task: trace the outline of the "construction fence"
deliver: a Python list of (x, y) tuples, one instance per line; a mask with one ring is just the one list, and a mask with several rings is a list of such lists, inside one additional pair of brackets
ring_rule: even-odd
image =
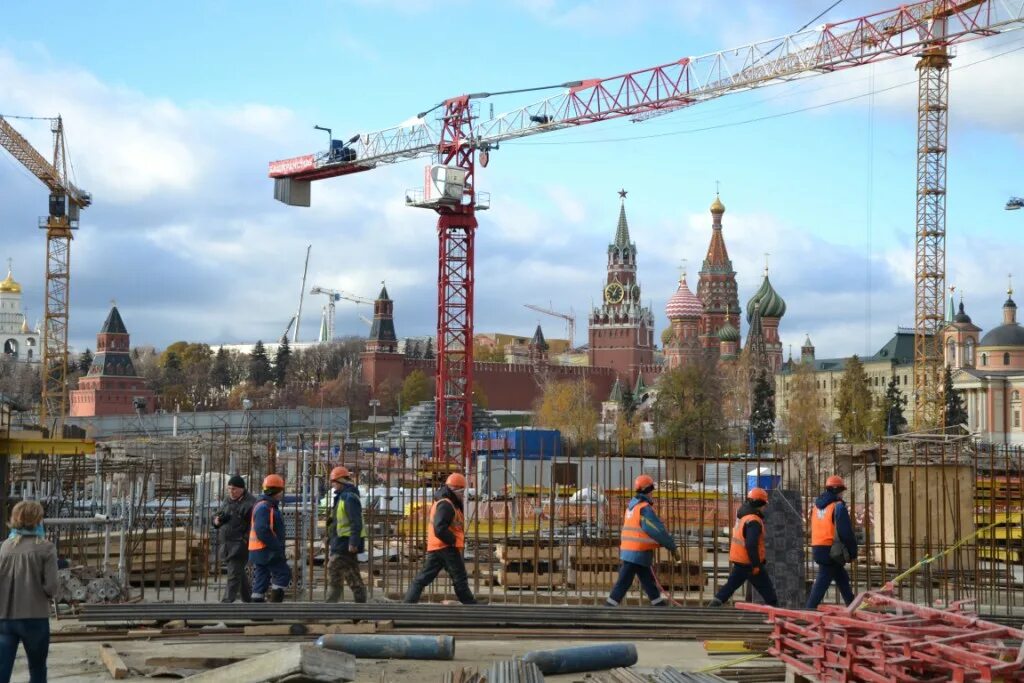
[[(471, 488), (466, 504), (466, 562), (473, 592), (493, 602), (536, 604), (589, 604), (602, 602), (617, 576), (619, 530), (635, 476), (646, 472), (656, 480), (655, 509), (684, 550), (680, 562), (661, 550), (654, 569), (661, 585), (679, 603), (707, 602), (728, 574), (729, 531), (749, 485), (771, 488), (768, 516), (769, 574), (794, 585), (792, 603), (804, 597), (816, 570), (808, 550), (810, 513), (828, 475), (839, 474), (847, 480), (846, 500), (861, 544), (858, 560), (848, 568), (856, 591), (881, 588), (926, 558), (936, 558), (896, 584), (897, 597), (927, 604), (974, 599), (991, 614), (1024, 606), (1024, 540), (1022, 536), (1024, 450), (984, 449), (963, 440), (925, 442), (895, 441), (873, 446), (826, 444), (812, 452), (778, 451), (753, 457), (672, 458), (656, 452), (634, 456), (605, 453), (587, 456), (567, 447), (558, 457), (533, 459), (500, 451), (480, 455), (464, 470)], [(96, 602), (115, 597), (91, 593), (86, 578), (102, 577), (123, 587), (119, 599), (210, 601), (219, 599), (224, 579), (212, 518), (221, 504), (229, 475), (240, 472), (255, 491), (266, 472), (277, 471), (289, 484), (282, 507), (294, 577), (291, 600), (322, 600), (326, 578), (324, 533), (330, 502), (327, 474), (338, 463), (350, 467), (360, 485), (368, 534), (363, 566), (371, 597), (400, 599), (423, 560), (429, 509), (437, 487), (455, 466), (393, 453), (347, 452), (339, 448), (343, 435), (326, 434), (311, 444), (300, 438), (281, 450), (279, 434), (255, 432), (243, 437), (210, 431), (208, 435), (106, 443), (95, 456), (11, 458), (7, 499), (37, 498), (47, 506), (48, 535), (57, 542), (60, 556), (80, 572), (67, 589), (75, 600)], [(443, 574), (422, 598), (435, 601), (452, 597), (451, 584)], [(636, 586), (627, 599), (635, 604), (643, 598)]]

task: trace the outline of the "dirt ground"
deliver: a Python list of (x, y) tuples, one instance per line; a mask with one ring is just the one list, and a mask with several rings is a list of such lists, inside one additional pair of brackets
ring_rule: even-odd
[[(404, 683), (440, 681), (444, 673), (467, 666), (484, 667), (493, 660), (510, 658), (532, 650), (595, 644), (600, 641), (544, 640), (481, 640), (457, 639), (455, 661), (358, 660), (358, 683)], [(142, 641), (117, 641), (112, 643), (132, 672), (127, 681), (172, 680), (147, 678), (137, 671), (148, 657), (169, 656), (242, 657), (265, 653), (282, 646), (281, 642), (263, 641), (246, 642), (239, 636), (234, 638), (218, 637), (217, 642), (198, 642), (200, 637), (174, 640)], [(99, 658), (99, 642), (71, 642), (52, 644), (49, 659), (49, 681), (97, 683), (113, 680)], [(709, 659), (699, 642), (639, 640), (635, 641), (639, 657), (637, 669), (672, 666), (682, 670), (696, 670), (731, 658)], [(19, 653), (12, 682), (17, 683), (29, 681), (23, 653)], [(556, 682), (583, 681), (584, 673), (555, 676), (547, 676), (545, 680)]]

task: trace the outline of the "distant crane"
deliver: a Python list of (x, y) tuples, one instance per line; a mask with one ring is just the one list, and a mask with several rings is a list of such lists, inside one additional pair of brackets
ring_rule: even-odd
[(545, 308), (541, 306), (530, 304), (524, 304), (525, 307), (538, 312), (565, 320), (567, 324), (567, 329), (569, 345), (569, 350), (575, 349), (574, 342), (576, 319), (573, 309), (571, 307), (568, 314), (553, 310), (552, 308)]
[(1007, 210), (1018, 210), (1024, 208), (1024, 198), (1016, 197), (1011, 197), (1007, 202), (1005, 208)]
[[(309, 259), (311, 249), (311, 245), (307, 245), (307, 249), (301, 286), (300, 290), (300, 294), (297, 312), (295, 318), (295, 325), (292, 339), (293, 343), (298, 342), (298, 338), (301, 324), (301, 318), (303, 303), (303, 299), (305, 290)], [(287, 329), (285, 334), (287, 335)]]
[(45, 283), (42, 367), (42, 383), (40, 409), (40, 425), (56, 438), (62, 437), (67, 404), (68, 331), (70, 276), (70, 245), (74, 232), (79, 226), (79, 211), (91, 205), (91, 194), (78, 188), (69, 181), (67, 170), (68, 164), (62, 117), (49, 118), (53, 142), (52, 162), (43, 157), (4, 117), (0, 117), (0, 144), (19, 162), (50, 189), (48, 216), (39, 220), (39, 227), (46, 229), (47, 245)]
[(320, 294), (328, 297), (328, 301), (326, 315), (327, 339), (329, 341), (334, 339), (335, 329), (335, 322), (336, 302), (343, 299), (359, 304), (370, 305), (374, 304), (373, 300), (340, 290), (336, 290), (318, 286), (314, 286), (310, 291), (311, 296)]

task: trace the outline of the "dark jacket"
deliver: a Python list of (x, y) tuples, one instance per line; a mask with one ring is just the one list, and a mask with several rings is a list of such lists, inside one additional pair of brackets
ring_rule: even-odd
[[(826, 490), (815, 500), (815, 506), (819, 511), (834, 502), (839, 502), (834, 509), (834, 517), (836, 529), (839, 538), (847, 548), (851, 561), (857, 557), (858, 546), (847, 507), (834, 492)], [(830, 546), (812, 546), (812, 557), (817, 564), (831, 564), (830, 553)]]
[[(226, 559), (243, 555), (247, 552), (252, 512), (256, 499), (250, 492), (246, 491), (236, 501), (227, 496), (222, 506), (215, 515), (215, 526), (218, 530), (222, 557)], [(216, 522), (219, 518), (219, 526)]]
[(53, 544), (41, 537), (33, 535), (15, 535), (3, 542), (0, 548), (0, 620), (15, 619), (48, 619), (50, 612), (50, 602), (59, 590), (56, 548)]
[[(277, 561), (282, 561), (286, 559), (286, 551), (285, 547), (286, 533), (284, 521), (278, 506), (278, 501), (266, 494), (260, 496), (254, 508), (253, 521), (253, 529), (258, 539), (267, 546), (260, 550), (250, 551), (250, 557), (253, 562), (259, 564), (267, 564)], [(270, 521), (273, 515), (273, 532)]]
[[(762, 525), (751, 521), (744, 524), (743, 531), (744, 544), (749, 558), (755, 563), (759, 559), (759, 542), (762, 532)], [(752, 513), (763, 519), (763, 513), (762, 508), (755, 508), (747, 501), (744, 502), (737, 511), (737, 520)], [(750, 566), (760, 566), (760, 562), (753, 564)]]
[[(638, 493), (628, 503), (627, 510), (631, 510), (642, 501), (650, 504), (641, 510), (641, 528), (656, 542), (670, 550), (676, 549), (676, 543), (654, 510), (653, 501), (649, 496)], [(654, 559), (655, 551), (646, 551), (620, 550), (620, 560), (644, 566), (652, 566)]]
[(432, 522), (434, 532), (437, 538), (449, 546), (455, 546), (456, 540), (454, 533), (449, 528), (455, 518), (455, 510), (463, 511), (463, 505), (456, 494), (447, 485), (442, 485), (438, 490), (434, 500), (440, 500), (444, 499), (450, 501), (453, 505), (437, 505)]
[(333, 492), (334, 498), (331, 510), (332, 514), (328, 524), (328, 536), (330, 540), (330, 550), (332, 554), (348, 552), (350, 545), (350, 536), (339, 537), (336, 533), (337, 523), (337, 505), (343, 505), (348, 517), (351, 530), (351, 537), (355, 539), (355, 544), (358, 548), (357, 552), (364, 552), (364, 540), (361, 536), (362, 528), (362, 506), (358, 488), (353, 484), (345, 482), (339, 491)]

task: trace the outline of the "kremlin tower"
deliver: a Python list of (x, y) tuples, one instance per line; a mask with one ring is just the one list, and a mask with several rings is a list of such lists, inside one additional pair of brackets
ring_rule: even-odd
[(636, 244), (631, 242), (624, 206), (626, 190), (620, 190), (620, 212), (614, 240), (607, 248), (607, 263), (602, 305), (594, 308), (589, 315), (589, 364), (593, 367), (612, 368), (627, 386), (633, 386), (641, 367), (652, 365), (654, 352), (654, 320), (651, 310), (642, 306), (640, 289), (637, 279)]
[[(716, 198), (710, 207), (712, 218), (712, 234), (707, 253), (700, 272), (697, 289), (697, 296), (703, 304), (703, 312), (700, 321), (700, 345), (712, 358), (716, 358), (720, 352), (721, 344), (719, 333), (728, 323), (738, 334), (740, 309), (735, 271), (729, 258), (722, 231), (722, 217), (725, 212), (725, 207), (716, 193)], [(727, 332), (727, 336), (731, 336), (731, 332)]]
[(129, 334), (117, 308), (113, 305), (97, 338), (96, 352), (86, 376), (79, 379), (78, 388), (70, 392), (70, 416), (77, 417), (152, 413), (155, 409), (155, 392), (147, 388), (144, 379), (138, 377), (131, 358)]
[(760, 333), (763, 339), (765, 359), (770, 374), (774, 374), (781, 369), (783, 360), (782, 345), (778, 330), (780, 321), (786, 311), (786, 305), (784, 301), (773, 288), (769, 280), (767, 264), (764, 270), (764, 276), (761, 286), (748, 302), (746, 310), (747, 320), (753, 330), (753, 318), (757, 315), (760, 319)]

